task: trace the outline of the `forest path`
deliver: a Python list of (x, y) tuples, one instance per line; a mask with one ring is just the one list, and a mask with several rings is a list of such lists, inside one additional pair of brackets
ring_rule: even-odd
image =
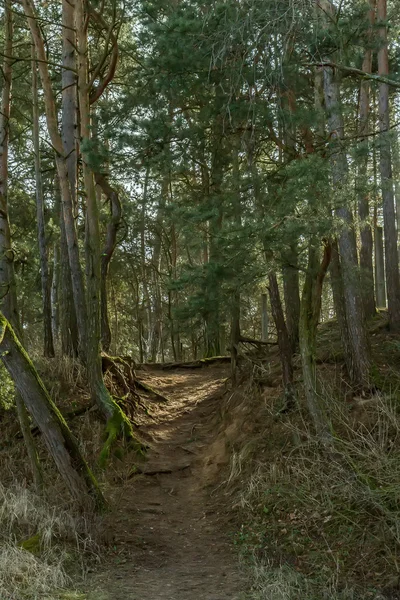
[(158, 403), (155, 411), (141, 427), (149, 441), (150, 448), (146, 462), (142, 466), (142, 473), (132, 474), (127, 481), (112, 491), (112, 514), (105, 526), (113, 529), (114, 553), (101, 573), (95, 573), (89, 582), (91, 600), (240, 600), (244, 579), (240, 572), (224, 509), (216, 495), (212, 495), (213, 488), (206, 487), (207, 469), (204, 465), (204, 455), (215, 438), (219, 401), (228, 374), (225, 368), (220, 366), (193, 370), (140, 372), (140, 378), (170, 399), (168, 403)]

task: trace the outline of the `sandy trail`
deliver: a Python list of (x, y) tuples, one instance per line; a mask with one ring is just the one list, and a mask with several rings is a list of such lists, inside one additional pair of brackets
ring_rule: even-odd
[(205, 369), (149, 372), (143, 377), (149, 384), (170, 398), (168, 404), (157, 403), (157, 410), (141, 428), (149, 438), (151, 448), (141, 473), (134, 474), (124, 483), (113, 489), (112, 502), (114, 509), (106, 527), (113, 529), (114, 553), (100, 573), (95, 573), (89, 582), (91, 600), (240, 600), (244, 583), (238, 564), (220, 494), (212, 495), (213, 489), (204, 485), (204, 454), (215, 437), (218, 396), (223, 388), (227, 374), (222, 367), (209, 367)]

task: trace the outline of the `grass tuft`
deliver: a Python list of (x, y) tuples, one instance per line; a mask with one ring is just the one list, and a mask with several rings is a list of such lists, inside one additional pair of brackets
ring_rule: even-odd
[[(86, 530), (88, 526), (82, 523), (82, 519), (74, 518), (70, 513), (48, 505), (46, 501), (22, 486), (18, 486), (8, 489), (0, 484), (0, 600), (18, 600), (57, 599), (63, 597), (74, 597), (73, 592), (67, 592), (71, 582), (67, 572), (79, 552), (84, 553), (89, 551), (93, 554), (96, 547)], [(83, 596), (74, 595), (78, 598)]]

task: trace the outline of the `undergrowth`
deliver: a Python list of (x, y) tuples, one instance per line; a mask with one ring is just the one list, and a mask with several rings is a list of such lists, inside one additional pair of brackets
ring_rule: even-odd
[[(301, 409), (291, 415), (278, 415), (267, 399), (258, 419), (264, 425), (252, 447), (244, 445), (233, 453), (230, 482), (239, 482), (237, 495), (242, 524), (236, 540), (252, 571), (253, 591), (249, 597), (253, 600), (331, 599), (338, 600), (369, 598), (398, 598), (400, 557), (400, 421), (396, 399), (398, 395), (395, 389), (391, 395), (378, 395), (366, 401), (360, 399), (355, 407), (344, 403), (342, 398), (330, 395), (326, 404), (335, 438), (333, 449), (327, 449), (320, 444), (309, 428), (306, 412)], [(260, 393), (252, 389), (252, 394), (260, 402)], [(250, 397), (248, 389), (244, 397)]]
[(51, 506), (44, 500), (22, 486), (17, 486), (7, 489), (0, 484), (0, 600), (37, 600), (80, 597), (67, 591), (71, 583), (68, 573), (72, 564), (76, 575), (77, 558), (81, 560), (81, 576), (85, 568), (83, 561), (89, 556), (96, 557), (97, 547), (90, 534), (88, 524), (82, 517), (73, 517), (70, 513)]

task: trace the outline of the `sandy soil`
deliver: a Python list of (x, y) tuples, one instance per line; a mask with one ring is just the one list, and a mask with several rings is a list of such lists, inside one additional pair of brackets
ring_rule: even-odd
[(124, 481), (110, 491), (113, 510), (103, 523), (112, 538), (109, 560), (89, 580), (89, 600), (240, 600), (245, 584), (233, 543), (234, 524), (230, 523), (223, 493), (216, 491), (217, 483), (209, 484), (204, 458), (216, 436), (219, 404), (227, 374), (223, 367), (210, 367), (196, 370), (158, 371), (139, 374), (144, 380), (170, 399), (167, 403), (158, 403), (141, 428), (150, 445), (147, 459), (135, 473), (134, 468)]

